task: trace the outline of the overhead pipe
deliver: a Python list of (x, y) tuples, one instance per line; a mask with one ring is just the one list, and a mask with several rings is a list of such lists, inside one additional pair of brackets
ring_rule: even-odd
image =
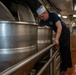
[(55, 11), (60, 12), (62, 10), (60, 9), (57, 7), (56, 7), (54, 3), (49, 0), (47, 0), (50, 5), (52, 6)]

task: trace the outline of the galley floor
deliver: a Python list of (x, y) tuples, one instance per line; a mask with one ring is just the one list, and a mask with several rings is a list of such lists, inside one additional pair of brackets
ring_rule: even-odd
[(67, 70), (66, 75), (76, 75), (76, 51), (72, 51), (71, 54), (73, 67), (72, 68)]

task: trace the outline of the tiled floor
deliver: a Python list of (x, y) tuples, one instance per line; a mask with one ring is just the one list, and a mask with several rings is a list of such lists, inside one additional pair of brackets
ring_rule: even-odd
[(76, 51), (72, 51), (74, 52), (71, 52), (72, 56), (72, 60), (73, 66), (71, 69), (68, 69), (67, 74), (68, 75), (76, 75)]

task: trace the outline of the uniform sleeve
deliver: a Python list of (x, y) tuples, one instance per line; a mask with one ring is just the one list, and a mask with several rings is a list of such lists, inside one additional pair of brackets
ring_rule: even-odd
[(60, 19), (56, 13), (52, 13), (52, 17), (51, 15), (52, 19), (53, 23), (54, 21), (54, 25), (59, 19), (60, 21)]

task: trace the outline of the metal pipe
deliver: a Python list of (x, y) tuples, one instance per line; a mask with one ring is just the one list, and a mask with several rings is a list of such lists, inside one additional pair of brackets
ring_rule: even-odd
[(44, 71), (46, 68), (50, 63), (55, 56), (58, 52), (58, 49), (54, 54), (47, 62), (40, 70), (36, 75), (41, 75)]
[(37, 53), (36, 53), (33, 55), (22, 61), (17, 64), (16, 64), (11, 67), (10, 67), (7, 69), (1, 72), (0, 75), (9, 75), (14, 72), (20, 68), (25, 65), (28, 65), (26, 64), (33, 60), (47, 51), (49, 50), (47, 49), (49, 49), (55, 45), (55, 43), (50, 45), (49, 46), (42, 50)]

